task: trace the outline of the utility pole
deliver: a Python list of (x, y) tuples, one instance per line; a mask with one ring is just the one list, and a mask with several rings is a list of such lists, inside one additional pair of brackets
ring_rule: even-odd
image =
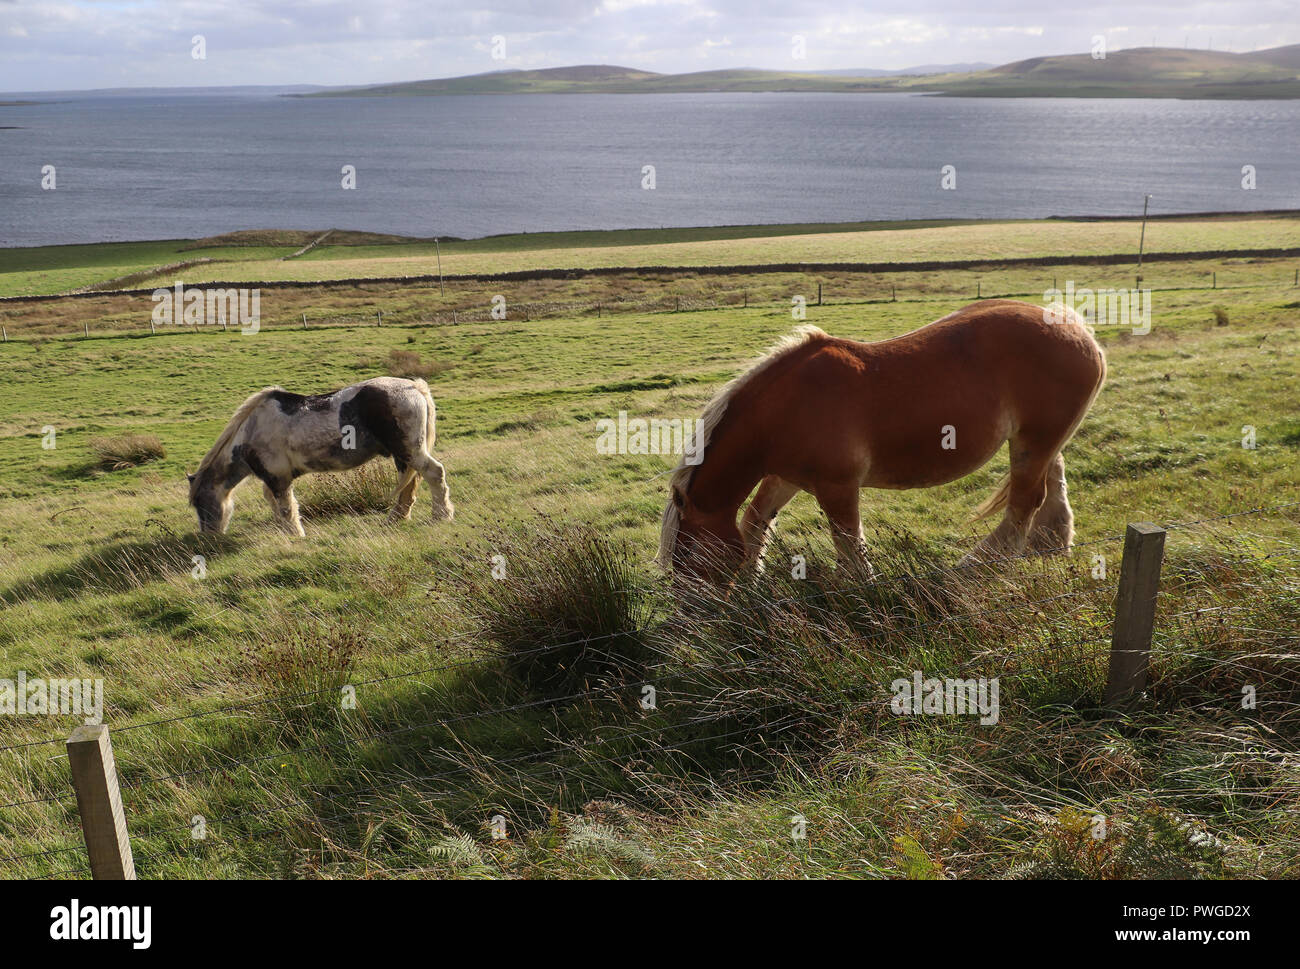
[(437, 256), (437, 263), (439, 279), (440, 296), (444, 295), (443, 282), (440, 257), (440, 246), (439, 239), (435, 236), (435, 244)]
[(1146, 226), (1149, 202), (1152, 196), (1148, 194), (1144, 196), (1143, 220), (1142, 224), (1138, 257), (1138, 278), (1139, 285), (1141, 281), (1141, 270), (1144, 247), (1145, 231)]

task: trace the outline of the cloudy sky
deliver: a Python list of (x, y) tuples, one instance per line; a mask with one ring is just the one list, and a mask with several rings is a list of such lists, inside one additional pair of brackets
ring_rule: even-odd
[[(861, 4), (817, 0), (468, 0), (0, 0), (0, 91), (28, 91), (130, 86), (191, 86), (241, 84), (359, 84), (449, 76), (499, 69), (609, 63), (669, 72), (745, 67), (784, 69), (898, 68), (921, 64), (984, 61), (999, 63), (1036, 55), (1087, 51), (1094, 35), (1105, 35), (1109, 49), (1155, 44), (1243, 51), (1300, 42), (1300, 0), (1146, 0), (1055, 3), (1050, 0), (888, 0)], [(505, 37), (505, 60), (493, 60), (493, 37)], [(794, 36), (805, 37), (806, 58), (792, 58)], [(194, 36), (203, 36), (207, 57), (192, 57)]]

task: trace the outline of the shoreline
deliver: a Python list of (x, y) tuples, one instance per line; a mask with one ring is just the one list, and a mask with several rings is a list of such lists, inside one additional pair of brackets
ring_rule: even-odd
[[(575, 240), (575, 245), (593, 246), (591, 238), (576, 242), (579, 237), (605, 237), (610, 245), (662, 244), (683, 241), (717, 241), (748, 238), (901, 230), (984, 225), (1144, 221), (1141, 214), (1077, 214), (1024, 218), (1012, 217), (852, 221), (848, 222), (762, 223), (598, 229), (569, 229), (532, 232), (510, 232), (468, 237), (446, 235), (422, 237), (397, 235), (377, 230), (353, 229), (238, 229), (209, 236), (107, 240), (27, 245), (0, 245), (0, 253), (38, 250), (188, 243), (187, 249), (259, 247), (270, 244), (259, 237), (279, 233), (317, 237), (327, 231), (340, 232), (359, 237), (355, 242), (332, 242), (331, 246), (392, 246), (444, 244), (458, 246), (516, 241), (542, 248), (563, 248), (566, 238)], [(1299, 209), (1221, 210), (1180, 213), (1148, 214), (1144, 220), (1154, 223), (1186, 221), (1238, 221), (1300, 218)]]

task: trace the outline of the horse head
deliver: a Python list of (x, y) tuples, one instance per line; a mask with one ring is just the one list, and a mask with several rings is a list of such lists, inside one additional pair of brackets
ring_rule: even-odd
[(666, 568), (670, 565), (675, 576), (689, 580), (703, 580), (718, 584), (728, 583), (734, 579), (745, 558), (745, 545), (737, 524), (735, 509), (702, 510), (692, 499), (687, 488), (674, 483), (671, 499), (663, 514), (665, 526), (662, 561)]
[(222, 489), (210, 470), (201, 470), (195, 474), (186, 474), (189, 485), (189, 502), (196, 511), (200, 532), (225, 533), (228, 528), (233, 510), (233, 500), (230, 491)]

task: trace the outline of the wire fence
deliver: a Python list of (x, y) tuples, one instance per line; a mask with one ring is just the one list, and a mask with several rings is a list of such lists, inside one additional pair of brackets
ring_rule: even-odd
[[(223, 831), (219, 839), (254, 839), (286, 831), (285, 826), (247, 831), (239, 827), (299, 808), (314, 825), (355, 822), (362, 798), (408, 790), (427, 792), (428, 785), (462, 781), (445, 792), (450, 797), (481, 772), (540, 765), (540, 774), (559, 774), (561, 784), (576, 784), (597, 765), (627, 769), (642, 762), (648, 779), (659, 761), (685, 769), (683, 749), (706, 744), (713, 758), (730, 743), (739, 772), (750, 782), (781, 770), (782, 738), (805, 730), (810, 719), (834, 720), (868, 704), (886, 707), (890, 692), (878, 681), (815, 691), (756, 704), (747, 689), (727, 698), (724, 690), (761, 667), (762, 656), (744, 655), (731, 663), (690, 662), (660, 645), (642, 643), (659, 661), (642, 665), (633, 681), (614, 679), (586, 689), (436, 716), (378, 729), (363, 729), (334, 739), (276, 746), (272, 751), (242, 758), (221, 754), (202, 766), (159, 772), (128, 770), (117, 779), (128, 798), (186, 796), (184, 785), (246, 771), (253, 778), (262, 765), (333, 756), (340, 752), (384, 749), (397, 740), (442, 733), (453, 741), (450, 747), (421, 749), (419, 761), (441, 758), (453, 766), (428, 773), (409, 773), (341, 791), (312, 791), (277, 797), (272, 807), (202, 816), (201, 825)], [(943, 670), (950, 676), (1037, 656), (1060, 659), (1072, 650), (1080, 655), (1105, 641), (1102, 603), (1117, 592), (1113, 583), (1104, 580), (1045, 596), (1018, 596), (979, 610), (947, 603), (943, 614), (905, 621), (885, 613), (855, 635), (858, 644), (916, 635), (931, 640), (939, 629), (992, 623), (1008, 629), (1004, 652), (986, 649)], [(467, 742), (465, 727), (551, 711), (555, 717), (603, 703), (614, 707), (614, 717), (548, 748), (501, 757)], [(580, 636), (511, 654), (492, 652), (349, 683), (352, 688), (417, 680), (449, 672), (495, 669), (506, 659), (534, 658), (644, 633), (645, 629), (622, 629), (604, 634)], [(338, 696), (338, 687), (247, 698), (205, 709), (112, 727), (114, 738), (154, 735), (162, 728), (275, 707), (281, 711), (312, 712), (303, 702)], [(911, 573), (883, 574), (852, 583), (853, 597), (902, 582), (913, 588), (937, 577), (985, 572), (1043, 554), (1029, 552), (991, 562), (978, 562)], [(627, 710), (635, 689), (652, 682), (690, 715), (630, 714), (634, 718), (663, 720), (636, 730)], [(1093, 613), (1082, 635), (1063, 640), (1054, 626), (1040, 631), (1028, 623), (1013, 627), (1011, 616), (1027, 610), (1034, 617), (1065, 607), (1058, 619)], [(1300, 506), (1298, 500), (1166, 524), (1166, 531), (1178, 532), (1256, 516), (1277, 515)], [(84, 843), (74, 842), (0, 855), (0, 866), (27, 865), (86, 852)], [(0, 803), (0, 810), (62, 809), (65, 824), (77, 792), (67, 787), (50, 794)], [(823, 588), (768, 600), (771, 608), (834, 609), (826, 600), (838, 594)], [(186, 833), (197, 846), (195, 819), (183, 823), (146, 827), (131, 838), (145, 846)], [(28, 757), (35, 750), (66, 743), (65, 736), (0, 745), (0, 755)], [(1125, 535), (1110, 535), (1050, 551), (1071, 551), (1125, 541)], [(84, 866), (42, 872), (40, 877), (78, 876), (90, 871)], [(1171, 613), (1171, 618), (1200, 618), (1209, 612), (1196, 608)], [(540, 780), (536, 771), (515, 779), (526, 787)], [(449, 645), (471, 648), (480, 645), (473, 636)], [(320, 816), (325, 806), (346, 808), (335, 815)], [(152, 862), (165, 862), (167, 853), (149, 852)], [(727, 727), (719, 733), (701, 733), (703, 727)], [(657, 585), (624, 591), (663, 591)], [(716, 621), (745, 624), (730, 615)]]
[[(219, 295), (210, 309), (204, 302), (196, 318), (187, 318), (178, 305), (172, 321), (156, 326), (150, 309), (137, 313), (112, 312), (95, 321), (80, 315), (54, 332), (83, 339), (127, 333), (256, 332), (264, 328), (285, 329), (392, 327), (433, 327), (574, 318), (594, 318), (738, 309), (790, 312), (800, 317), (812, 308), (890, 303), (931, 302), (935, 300), (1013, 298), (1041, 301), (1080, 269), (1091, 273), (1100, 311), (1107, 291), (1097, 275), (1103, 268), (1081, 257), (1077, 267), (1064, 260), (1054, 276), (1031, 263), (992, 270), (966, 266), (940, 281), (922, 267), (901, 263), (863, 268), (850, 264), (724, 267), (651, 267), (611, 269), (588, 277), (584, 271), (546, 270), (516, 279), (500, 277), (495, 295), (492, 277), (448, 279), (458, 296), (432, 295), (438, 277), (280, 282), (193, 283), (190, 290)], [(1266, 265), (1216, 263), (1214, 268), (1185, 271), (1157, 285), (1152, 266), (1132, 277), (1132, 289), (1154, 293), (1225, 292), (1264, 289), (1274, 293), (1300, 287), (1300, 270)], [(242, 322), (238, 295), (263, 288), (288, 295), (298, 291), (364, 288), (365, 311), (336, 311), (308, 305), (274, 310)], [(588, 294), (571, 298), (525, 298), (507, 284), (571, 284), (574, 278), (600, 280), (608, 275), (627, 289), (625, 277), (649, 276), (670, 293), (632, 295), (591, 285)], [(3, 340), (23, 339), (29, 330), (44, 337), (49, 314), (15, 296), (11, 305), (0, 299)], [(76, 295), (138, 300), (148, 297), (148, 291), (121, 290)], [(710, 279), (719, 269), (732, 271), (716, 279), (745, 276), (744, 286), (720, 286)], [(762, 277), (776, 273), (804, 277), (800, 283), (781, 286)], [(408, 288), (431, 290), (426, 306), (412, 306)], [(1191, 261), (1206, 254), (1171, 254)], [(690, 284), (670, 283), (674, 278), (691, 278)]]

